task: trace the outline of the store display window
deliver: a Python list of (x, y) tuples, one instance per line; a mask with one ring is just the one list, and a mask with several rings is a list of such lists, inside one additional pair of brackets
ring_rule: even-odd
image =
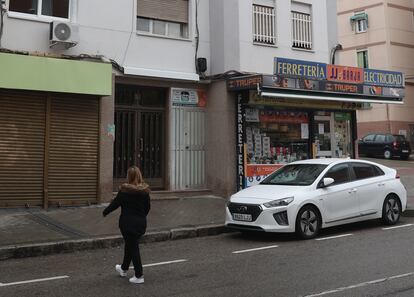
[(246, 169), (247, 187), (259, 182), (266, 176), (283, 165), (295, 161), (309, 158), (309, 114), (304, 111), (289, 111), (283, 110), (252, 107), (246, 107), (246, 140), (245, 144), (246, 160)]

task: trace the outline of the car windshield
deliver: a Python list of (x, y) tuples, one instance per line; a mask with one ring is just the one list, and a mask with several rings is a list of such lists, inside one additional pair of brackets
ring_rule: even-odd
[(287, 165), (281, 168), (270, 175), (259, 184), (264, 185), (282, 185), (303, 186), (307, 186), (312, 184), (315, 180), (327, 166), (322, 164), (290, 164), (292, 165)]

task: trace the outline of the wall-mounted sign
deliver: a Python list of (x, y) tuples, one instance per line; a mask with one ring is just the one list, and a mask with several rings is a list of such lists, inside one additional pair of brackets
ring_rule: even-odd
[(173, 106), (195, 106), (204, 107), (206, 102), (206, 94), (204, 90), (189, 89), (177, 88), (171, 88), (171, 101)]
[(377, 86), (402, 88), (405, 86), (403, 73), (399, 72), (373, 69), (336, 65), (314, 62), (274, 57), (274, 74), (286, 77), (300, 78), (304, 78), (316, 80), (325, 80), (346, 83), (351, 83)]
[(300, 77), (304, 78), (320, 80), (326, 80), (326, 68), (327, 64), (315, 62), (298, 60), (289, 59), (281, 58), (275, 58), (274, 73), (284, 76)]
[(368, 85), (372, 85), (390, 87), (404, 87), (405, 83), (404, 82), (404, 75), (400, 72), (385, 71), (381, 70), (369, 69), (364, 69), (364, 84)]
[(362, 68), (344, 66), (334, 65), (329, 65), (331, 64), (327, 65), (327, 80), (330, 81), (334, 81), (338, 82), (349, 83), (362, 84), (364, 81), (364, 72)]
[(252, 76), (235, 78), (227, 81), (227, 86), (229, 90), (241, 90), (246, 89), (257, 88), (258, 83), (260, 86), (262, 83), (262, 79), (263, 79), (262, 75), (254, 75)]

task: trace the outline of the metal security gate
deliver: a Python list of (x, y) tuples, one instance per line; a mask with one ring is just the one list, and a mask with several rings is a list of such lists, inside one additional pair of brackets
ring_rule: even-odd
[(125, 181), (126, 173), (128, 168), (133, 165), (137, 165), (142, 171), (144, 179), (154, 189), (159, 189), (164, 187), (164, 165), (163, 158), (164, 154), (163, 150), (164, 146), (164, 111), (151, 111), (133, 110), (129, 110), (117, 110), (115, 113), (115, 124), (116, 130), (114, 154), (114, 169), (115, 187)]
[(99, 101), (98, 97), (75, 95), (55, 95), (42, 93), (12, 92), (1, 91), (0, 99), (0, 207), (42, 206), (46, 208), (50, 205), (80, 204), (93, 203), (97, 202), (98, 182), (99, 124)]
[(0, 203), (0, 207), (26, 206), (41, 206), (43, 202), (45, 132), (45, 123), (46, 99), (39, 96), (0, 92)]
[(184, 107), (173, 107), (171, 111), (171, 140), (171, 145), (172, 149), (170, 158), (172, 162), (171, 171), (171, 186), (172, 190), (198, 189), (202, 189), (206, 188), (205, 164), (205, 113), (202, 108)]
[(97, 202), (98, 170), (99, 126), (99, 99), (89, 97), (76, 98), (68, 97), (51, 97), (50, 116), (49, 143), (48, 156), (47, 197), (48, 203), (53, 205), (58, 204), (60, 205), (93, 203)]

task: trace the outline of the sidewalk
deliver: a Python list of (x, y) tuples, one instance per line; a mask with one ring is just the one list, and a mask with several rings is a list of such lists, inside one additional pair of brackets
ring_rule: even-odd
[[(43, 255), (81, 250), (116, 246), (123, 242), (118, 227), (119, 209), (104, 218), (101, 213), (108, 204), (85, 207), (52, 208), (48, 210), (36, 209), (0, 209), (0, 260), (4, 259)], [(203, 195), (180, 198), (176, 197), (157, 199), (152, 199), (150, 213), (148, 217), (148, 225), (147, 232), (143, 238), (143, 242), (150, 242), (217, 234), (225, 232), (224, 223), (226, 200), (220, 197), (211, 195)]]
[[(67, 252), (88, 249), (105, 248), (119, 245), (123, 242), (117, 226), (120, 208), (103, 219), (102, 212), (106, 205), (83, 207), (54, 208), (49, 210), (35, 209), (0, 209), (0, 260)], [(210, 235), (219, 234), (227, 231), (224, 226), (225, 208), (226, 200), (220, 197), (211, 195), (201, 195), (203, 196), (179, 197), (172, 197), (152, 200), (150, 213), (148, 219), (148, 225), (147, 232), (143, 238), (143, 242), (151, 242)], [(403, 215), (414, 216), (414, 196), (408, 198), (408, 209)]]

